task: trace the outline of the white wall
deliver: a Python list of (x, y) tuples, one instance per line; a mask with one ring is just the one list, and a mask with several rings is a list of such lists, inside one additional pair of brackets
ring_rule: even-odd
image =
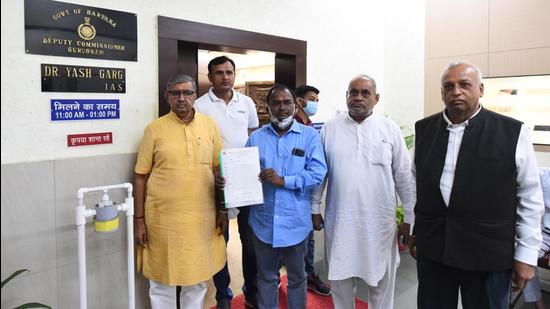
[[(136, 13), (138, 25), (138, 62), (114, 61), (24, 54), (24, 5), (22, 0), (8, 0), (1, 3), (1, 65), (2, 69), (1, 120), (2, 164), (55, 159), (135, 152), (144, 126), (157, 117), (157, 80), (158, 76), (157, 33), (157, 15), (165, 16), (308, 41), (307, 81), (321, 90), (321, 104), (319, 114), (315, 120), (324, 121), (332, 116), (336, 107), (345, 107), (345, 93), (349, 80), (358, 73), (366, 73), (376, 78), (384, 100), (376, 110), (397, 116), (400, 122), (408, 122), (413, 118), (420, 118), (422, 102), (420, 94), (408, 98), (408, 104), (414, 107), (414, 113), (399, 114), (400, 107), (393, 104), (403, 101), (396, 94), (419, 93), (420, 88), (409, 80), (423, 81), (422, 56), (423, 41), (412, 39), (423, 36), (423, 5), (394, 6), (392, 10), (386, 8), (382, 1), (340, 1), (322, 2), (310, 0), (300, 1), (283, 0), (275, 1), (237, 0), (223, 3), (225, 7), (217, 0), (158, 1), (100, 0), (64, 1), (99, 7)], [(47, 63), (126, 68), (126, 94), (41, 93), (40, 88), (40, 63)], [(49, 101), (53, 98), (120, 98), (120, 120), (69, 121), (52, 123), (49, 119)], [(113, 131), (113, 144), (67, 148), (66, 134)], [(391, 11), (391, 15), (399, 16), (406, 14), (407, 18), (386, 19), (384, 11)], [(406, 48), (393, 48), (405, 37), (410, 45)], [(411, 31), (402, 34), (403, 28)]]
[(381, 90), (381, 99), (384, 105), (384, 113), (401, 125), (405, 125), (414, 131), (414, 122), (424, 116), (424, 58), (425, 50), (424, 46), (425, 38), (425, 0), (414, 1), (386, 0), (385, 29), (384, 60), (385, 76), (384, 89)]

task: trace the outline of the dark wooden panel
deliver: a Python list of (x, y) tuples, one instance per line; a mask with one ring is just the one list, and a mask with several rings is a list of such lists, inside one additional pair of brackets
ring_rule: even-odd
[(246, 54), (251, 49), (246, 48), (242, 48), (231, 46), (224, 46), (209, 44), (201, 43), (203, 44), (199, 44), (198, 48), (202, 50), (215, 51), (225, 53)]
[(299, 55), (305, 55), (306, 51), (306, 42), (282, 37), (241, 30), (182, 20), (162, 16), (158, 16), (159, 37), (185, 41), (216, 45), (232, 47), (236, 47), (280, 53)]
[(178, 44), (178, 64), (177, 66), (178, 70), (177, 74), (185, 74), (193, 77), (195, 81), (198, 81), (198, 44), (193, 42), (179, 41)]
[(297, 88), (296, 87), (296, 56), (292, 55), (276, 54), (275, 61), (275, 81), (276, 83), (285, 85), (293, 89)]
[(295, 64), (296, 64), (295, 71), (296, 86), (303, 85), (307, 84), (307, 78), (306, 74), (307, 70), (307, 56), (306, 54), (302, 54), (300, 55), (296, 55)]
[(159, 85), (158, 83), (159, 97), (158, 105), (159, 111), (159, 117), (168, 113), (170, 109), (164, 97), (164, 93), (166, 85), (170, 77), (176, 74), (178, 69), (176, 65), (178, 61), (178, 41), (173, 39), (167, 39), (159, 37), (158, 45), (159, 65)]

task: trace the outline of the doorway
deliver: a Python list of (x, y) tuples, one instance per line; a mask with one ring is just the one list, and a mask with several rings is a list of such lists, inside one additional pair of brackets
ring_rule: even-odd
[(159, 86), (159, 117), (168, 113), (170, 109), (163, 98), (164, 88), (169, 78), (176, 74), (186, 74), (199, 81), (199, 50), (246, 55), (247, 53), (266, 52), (274, 54), (274, 82), (283, 84), (294, 89), (297, 84), (306, 84), (306, 59), (307, 43), (304, 41), (247, 31), (176, 19), (162, 16), (158, 16)]
[(266, 96), (269, 89), (274, 85), (275, 79), (275, 53), (259, 51), (249, 51), (245, 54), (230, 53), (205, 50), (199, 49), (198, 54), (198, 96), (200, 97), (208, 91), (211, 85), (208, 79), (208, 65), (209, 61), (218, 56), (227, 56), (235, 62), (235, 79), (234, 88), (236, 91), (251, 97), (255, 104), (259, 120), (260, 126), (269, 122), (269, 114), (267, 108)]

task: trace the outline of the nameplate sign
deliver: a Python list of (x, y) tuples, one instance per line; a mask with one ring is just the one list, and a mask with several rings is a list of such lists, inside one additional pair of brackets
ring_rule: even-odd
[(102, 93), (125, 93), (125, 69), (119, 68), (96, 67), (82, 66), (76, 66), (53, 64), (41, 64), (41, 72), (42, 92), (79, 92)]
[(108, 144), (112, 144), (112, 132), (103, 132), (101, 133), (97, 133), (75, 134), (67, 135), (67, 139), (68, 147), (83, 146), (87, 145)]
[(124, 12), (69, 3), (45, 0), (25, 0), (25, 47), (26, 53), (33, 54), (61, 56), (130, 61), (137, 61), (137, 18), (135, 14)]
[(93, 100), (57, 99), (51, 99), (51, 121), (80, 120), (112, 119), (120, 119), (119, 101), (118, 99), (112, 100)]

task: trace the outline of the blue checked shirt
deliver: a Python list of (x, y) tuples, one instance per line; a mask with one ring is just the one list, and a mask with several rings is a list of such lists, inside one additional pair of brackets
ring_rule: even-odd
[(277, 187), (269, 182), (263, 182), (264, 204), (251, 206), (249, 223), (256, 236), (263, 242), (270, 244), (274, 247), (286, 247), (298, 244), (305, 239), (312, 229), (310, 198), (311, 190), (322, 183), (327, 172), (327, 168), (319, 134), (313, 128), (302, 125), (294, 121), (289, 130), (281, 138), (270, 124), (265, 125), (251, 134), (247, 142), (246, 147), (259, 147), (260, 165), (261, 169), (270, 168), (274, 169), (278, 175), (284, 177), (284, 187)]

